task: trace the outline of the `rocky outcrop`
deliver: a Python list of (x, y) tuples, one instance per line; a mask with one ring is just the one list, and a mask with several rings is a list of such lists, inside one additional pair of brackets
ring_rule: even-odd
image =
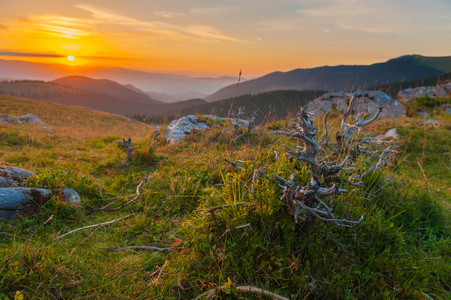
[[(30, 113), (19, 117), (11, 117), (7, 115), (9, 114), (0, 114), (0, 122), (4, 123), (17, 124), (27, 124), (31, 123), (35, 124), (44, 125), (46, 124), (40, 120), (36, 115)], [(46, 126), (41, 126), (41, 128), (45, 130), (54, 131), (54, 129), (50, 127)]]
[(404, 105), (382, 92), (378, 91), (358, 91), (351, 93), (340, 92), (332, 93), (328, 93), (310, 102), (307, 107), (308, 111), (312, 112), (317, 116), (324, 112), (328, 112), (336, 110), (341, 110), (346, 111), (351, 97), (355, 97), (357, 98), (353, 105), (352, 109), (353, 113), (367, 114), (368, 116), (372, 116), (376, 114), (379, 106), (384, 107), (380, 114), (380, 118), (392, 118), (405, 117), (406, 109)]
[(168, 127), (164, 137), (166, 141), (170, 144), (172, 144), (183, 139), (186, 135), (190, 134), (194, 130), (205, 130), (209, 128), (204, 122), (199, 121), (199, 118), (193, 115), (189, 115), (173, 121), (171, 123)]
[(398, 98), (401, 102), (406, 103), (413, 101), (415, 98), (419, 98), (427, 96), (431, 98), (435, 98), (437, 97), (442, 98), (446, 98), (451, 96), (451, 82), (450, 82), (437, 86), (420, 87), (414, 88), (410, 88), (402, 90), (398, 93)]

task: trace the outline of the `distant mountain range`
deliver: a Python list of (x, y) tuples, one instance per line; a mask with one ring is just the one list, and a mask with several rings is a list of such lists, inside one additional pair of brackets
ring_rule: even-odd
[[(191, 77), (183, 75), (147, 72), (115, 67), (100, 67), (70, 66), (59, 64), (50, 64), (36, 63), (14, 60), (0, 60), (0, 78), (3, 80), (34, 80), (49, 81), (72, 75), (80, 75), (96, 79), (108, 79), (124, 85), (130, 84), (145, 92), (149, 92), (155, 99), (165, 103), (168, 98), (171, 102), (200, 97), (210, 94), (225, 86), (237, 81), (237, 78), (224, 76), (219, 78), (205, 77)], [(158, 97), (160, 94), (169, 96)]]
[(335, 91), (365, 89), (378, 85), (405, 80), (415, 80), (430, 76), (436, 76), (444, 73), (451, 72), (451, 56), (443, 57), (426, 57), (418, 55), (407, 55), (384, 62), (366, 66), (327, 66), (309, 69), (297, 69), (287, 72), (274, 72), (258, 78), (240, 83), (237, 90), (236, 84), (231, 84), (204, 98), (208, 101), (212, 102), (236, 96), (261, 93), (276, 90), (322, 90)]
[[(97, 79), (85, 76), (74, 75), (66, 76), (57, 79), (53, 78), (58, 72), (65, 73), (69, 67), (64, 66), (62, 71), (55, 66), (14, 61), (0, 60), (0, 78), (15, 78), (19, 77), (36, 78), (52, 78), (52, 81), (32, 80), (12, 80), (0, 82), (0, 94), (5, 94), (72, 105), (78, 105), (117, 114), (132, 116), (166, 122), (172, 118), (191, 113), (216, 113), (220, 115), (227, 115), (231, 109), (235, 109), (239, 106), (245, 106), (249, 113), (256, 111), (262, 116), (280, 117), (290, 113), (294, 107), (304, 104), (328, 91), (339, 90), (353, 90), (374, 88), (395, 93), (397, 89), (425, 85), (419, 80), (429, 77), (426, 82), (436, 82), (438, 78), (446, 79), (443, 74), (451, 71), (451, 57), (425, 57), (417, 55), (401, 57), (382, 63), (366, 66), (348, 66), (324, 67), (309, 69), (298, 69), (288, 72), (276, 72), (255, 79), (242, 82), (237, 87), (236, 83), (225, 87), (203, 99), (204, 94), (196, 91), (185, 92), (188, 100), (178, 101), (177, 94), (169, 94), (164, 92), (144, 91), (136, 82), (151, 85), (156, 85), (165, 78), (169, 78), (165, 85), (175, 84), (174, 91), (181, 87), (174, 83), (178, 80), (184, 84), (196, 82), (213, 82), (212, 86), (231, 79), (194, 78), (184, 76), (155, 74), (118, 68), (101, 68), (93, 70), (85, 69), (86, 72), (93, 72), (97, 74), (104, 74), (106, 79)], [(122, 78), (123, 83), (110, 79), (116, 76)], [(270, 116), (265, 115), (271, 110)], [(125, 79), (128, 74), (129, 80)]]

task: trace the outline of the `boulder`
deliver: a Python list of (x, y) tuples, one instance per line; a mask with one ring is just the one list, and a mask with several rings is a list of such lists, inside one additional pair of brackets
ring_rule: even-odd
[(19, 119), (24, 121), (28, 123), (42, 124), (46, 124), (40, 120), (36, 115), (30, 113), (19, 117)]
[(173, 121), (171, 123), (168, 127), (164, 137), (166, 141), (170, 144), (172, 144), (183, 139), (184, 137), (192, 132), (192, 130), (205, 130), (209, 128), (204, 122), (200, 122), (198, 117), (193, 115), (189, 115)]
[(412, 102), (415, 98), (427, 96), (431, 98), (439, 97), (442, 98), (451, 97), (451, 82), (443, 84), (439, 86), (432, 86), (424, 87), (410, 88), (401, 90), (398, 94), (398, 99), (404, 103)]
[(49, 189), (18, 187), (0, 188), (0, 219), (12, 219), (19, 213), (32, 214), (34, 213), (53, 196), (61, 196), (64, 201), (69, 202), (80, 201), (80, 197), (75, 190), (67, 188), (51, 190)]
[(51, 127), (46, 126), (42, 126), (39, 128), (50, 131), (56, 131)]
[(307, 110), (314, 113), (315, 115), (319, 115), (323, 112), (329, 112), (335, 110), (341, 110), (345, 111), (348, 107), (349, 101), (353, 96), (358, 98), (354, 103), (352, 109), (354, 113), (366, 113), (368, 117), (370, 117), (376, 114), (379, 106), (384, 107), (379, 118), (392, 118), (405, 117), (406, 111), (405, 106), (384, 93), (379, 91), (359, 91), (351, 93), (340, 92), (332, 93), (328, 93), (310, 102), (307, 107)]
[(14, 181), (22, 181), (31, 177), (34, 175), (31, 171), (24, 169), (16, 167), (0, 165), (0, 177), (11, 179)]

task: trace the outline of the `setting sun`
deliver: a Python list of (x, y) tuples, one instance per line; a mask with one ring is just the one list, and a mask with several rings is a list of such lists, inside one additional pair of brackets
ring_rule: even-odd
[(73, 62), (75, 58), (73, 57), (75, 56), (68, 56), (67, 59), (72, 62), (72, 60)]

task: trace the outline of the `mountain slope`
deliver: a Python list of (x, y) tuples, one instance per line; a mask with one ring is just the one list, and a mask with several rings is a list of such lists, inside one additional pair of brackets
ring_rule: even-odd
[(61, 78), (51, 81), (64, 86), (68, 86), (72, 88), (85, 90), (112, 96), (129, 100), (130, 101), (141, 103), (162, 104), (161, 102), (151, 99), (149, 96), (125, 86), (111, 80), (105, 79), (94, 79), (82, 76), (69, 76)]
[(108, 78), (121, 84), (131, 84), (145, 92), (150, 92), (165, 93), (171, 95), (177, 95), (177, 100), (183, 100), (179, 98), (184, 96), (184, 94), (196, 92), (208, 95), (229, 84), (236, 82), (237, 78), (228, 76), (214, 78), (212, 77), (192, 77), (184, 75), (150, 72), (141, 71), (117, 67), (98, 67), (70, 66), (59, 64), (48, 64), (28, 62), (17, 60), (6, 60), (0, 59), (0, 78), (3, 80), (35, 80), (48, 81), (67, 76), (74, 75), (80, 75), (96, 79)]
[(96, 92), (73, 88), (61, 85), (54, 82), (32, 81), (13, 81), (11, 82), (0, 82), (0, 94), (32, 98), (38, 100), (43, 100), (68, 105), (75, 105), (82, 106), (101, 111), (123, 115), (129, 115), (137, 113), (149, 114), (150, 115), (159, 113), (165, 110), (165, 104), (152, 100), (145, 102), (138, 102), (128, 99)]
[(327, 66), (309, 69), (297, 69), (287, 72), (274, 72), (258, 78), (240, 83), (237, 92), (235, 83), (223, 88), (205, 98), (208, 101), (216, 101), (237, 95), (252, 94), (275, 90), (287, 90), (291, 89), (304, 90), (313, 90), (326, 89), (330, 91), (335, 90), (354, 90), (397, 81), (406, 80), (414, 80), (426, 77), (439, 75), (447, 72), (451, 72), (451, 56), (445, 57), (425, 57), (418, 55), (408, 55), (386, 61), (388, 62), (374, 64), (369, 66)]

